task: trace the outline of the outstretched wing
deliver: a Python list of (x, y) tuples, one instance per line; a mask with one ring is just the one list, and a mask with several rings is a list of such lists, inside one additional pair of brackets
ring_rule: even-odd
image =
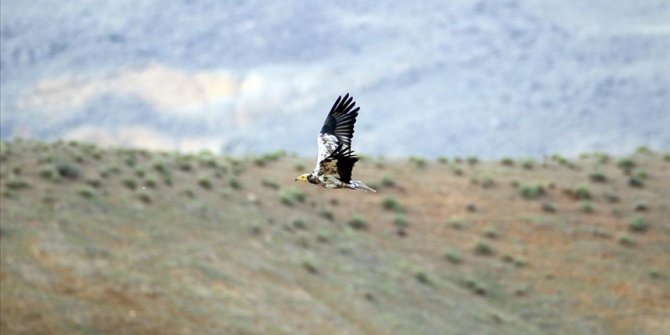
[(338, 177), (340, 181), (347, 183), (351, 181), (351, 174), (354, 164), (358, 159), (351, 149), (351, 142), (354, 131), (354, 126), (359, 109), (355, 104), (352, 97), (347, 93), (342, 99), (341, 95), (336, 101), (327, 116), (318, 139), (318, 156), (316, 170), (318, 175), (334, 175)]

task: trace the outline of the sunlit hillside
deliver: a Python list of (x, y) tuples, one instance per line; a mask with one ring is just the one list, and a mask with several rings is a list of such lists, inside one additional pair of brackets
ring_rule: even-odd
[(670, 155), (642, 148), (624, 157), (592, 152), (573, 159), (555, 156), (540, 160), (509, 158), (486, 162), (474, 156), (428, 160), (418, 157), (394, 160), (364, 156), (354, 171), (355, 177), (378, 189), (377, 193), (322, 189), (292, 180), (312, 168), (313, 160), (281, 152), (240, 157), (99, 147), (82, 142), (41, 142), (17, 140), (0, 144), (0, 174), (0, 331), (4, 334), (511, 334), (667, 334), (670, 320)]

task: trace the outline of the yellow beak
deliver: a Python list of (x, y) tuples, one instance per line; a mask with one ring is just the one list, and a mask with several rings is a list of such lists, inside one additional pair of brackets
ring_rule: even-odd
[(293, 181), (307, 181), (307, 178), (308, 174), (304, 174), (299, 176)]

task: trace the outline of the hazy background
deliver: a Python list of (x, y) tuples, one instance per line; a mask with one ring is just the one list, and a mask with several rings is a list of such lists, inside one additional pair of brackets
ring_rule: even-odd
[(549, 1), (537, 0), (501, 1), (423, 1), (419, 2), (339, 1), (335, 3), (295, 1), (54, 1), (1, 1), (1, 138), (77, 139), (112, 145), (127, 145), (153, 149), (208, 150), (238, 153), (261, 152), (280, 149), (304, 155), (315, 154), (315, 138), (326, 113), (337, 95), (352, 92), (362, 108), (353, 145), (360, 153), (376, 155), (427, 155), (534, 156), (556, 153), (571, 155), (592, 149), (621, 154), (641, 145), (667, 150), (670, 146), (670, 1), (596, 0)]

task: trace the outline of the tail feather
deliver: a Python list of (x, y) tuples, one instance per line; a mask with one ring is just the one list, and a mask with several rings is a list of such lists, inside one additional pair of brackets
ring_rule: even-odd
[(352, 180), (349, 185), (352, 189), (359, 190), (367, 192), (375, 192), (377, 191), (373, 189), (368, 186), (364, 183), (360, 181), (354, 180)]

